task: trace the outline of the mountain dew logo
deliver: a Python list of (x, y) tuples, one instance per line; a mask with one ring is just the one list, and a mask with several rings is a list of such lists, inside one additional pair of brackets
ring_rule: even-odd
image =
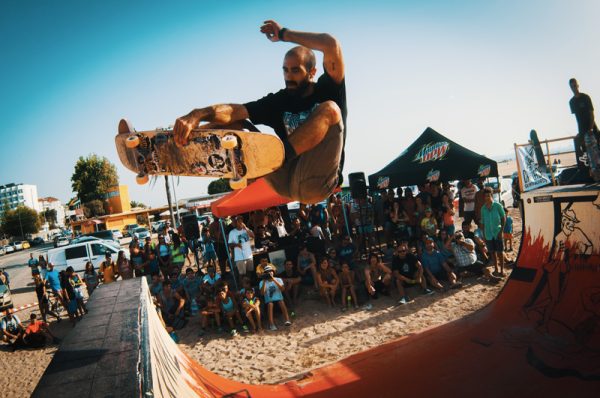
[(488, 165), (481, 165), (479, 166), (478, 175), (481, 177), (488, 177), (491, 172), (491, 165), (487, 164)]
[(431, 161), (441, 160), (444, 159), (450, 148), (450, 144), (444, 140), (443, 142), (431, 143), (425, 144), (418, 152), (413, 160), (415, 162), (423, 163)]
[(430, 182), (435, 182), (439, 180), (440, 175), (440, 171), (438, 170), (433, 170), (433, 169), (429, 171), (426, 177), (426, 180)]

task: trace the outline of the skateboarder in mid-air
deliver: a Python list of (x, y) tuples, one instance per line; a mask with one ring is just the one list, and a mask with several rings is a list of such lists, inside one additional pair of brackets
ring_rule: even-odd
[[(282, 167), (265, 177), (266, 182), (280, 195), (305, 203), (315, 203), (327, 198), (340, 182), (344, 158), (346, 103), (344, 64), (339, 42), (329, 34), (294, 31), (283, 27), (273, 20), (267, 20), (259, 29), (272, 42), (282, 41), (299, 44), (285, 54), (283, 65), (285, 88), (255, 101), (244, 104), (219, 104), (193, 110), (188, 114), (177, 119), (174, 126), (175, 141), (179, 145), (185, 145), (190, 132), (204, 122), (200, 127), (208, 129), (230, 126), (247, 119), (256, 124), (269, 125), (284, 143), (285, 151), (285, 161)], [(324, 72), (315, 82), (316, 62), (314, 50), (321, 51), (323, 55)]]

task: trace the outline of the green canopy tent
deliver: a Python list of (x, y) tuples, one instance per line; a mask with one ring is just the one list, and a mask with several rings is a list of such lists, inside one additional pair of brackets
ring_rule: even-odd
[(456, 143), (428, 127), (415, 142), (414, 142), (395, 159), (381, 170), (369, 176), (369, 189), (380, 189), (411, 185), (417, 185), (425, 182), (450, 181), (482, 177), (498, 177), (497, 163), (493, 160), (478, 154)]

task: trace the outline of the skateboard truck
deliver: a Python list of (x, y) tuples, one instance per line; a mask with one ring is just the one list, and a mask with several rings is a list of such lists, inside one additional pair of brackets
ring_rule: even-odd
[(238, 167), (234, 150), (238, 144), (236, 135), (227, 135), (222, 139), (221, 143), (224, 149), (226, 149), (231, 164), (233, 177), (229, 180), (229, 184), (232, 189), (236, 190), (244, 188), (247, 186), (247, 180), (238, 174)]

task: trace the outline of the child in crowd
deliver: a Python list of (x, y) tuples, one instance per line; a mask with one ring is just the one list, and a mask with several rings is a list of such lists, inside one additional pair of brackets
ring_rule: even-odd
[(337, 274), (334, 269), (330, 267), (327, 257), (321, 259), (319, 264), (319, 268), (317, 272), (317, 284), (318, 284), (321, 296), (325, 297), (326, 301), (331, 308), (335, 305), (335, 296), (337, 289), (339, 285), (339, 280)]
[(279, 278), (274, 278), (274, 268), (267, 266), (265, 270), (266, 278), (260, 281), (259, 286), (266, 303), (268, 311), (269, 329), (273, 331), (277, 330), (273, 318), (273, 308), (275, 303), (277, 302), (285, 319), (285, 325), (290, 326), (291, 324), (286, 306), (284, 301), (282, 292), (284, 289), (283, 281)]
[[(233, 294), (228, 291), (228, 286), (225, 282), (218, 288), (217, 299), (217, 303), (220, 307), (224, 318), (226, 319), (228, 323), (230, 328), (230, 332), (232, 336), (236, 336), (238, 334), (235, 328), (234, 316), (238, 322), (243, 325), (242, 319), (238, 310), (238, 305), (235, 299)], [(243, 329), (247, 331), (247, 328)]]
[(432, 209), (428, 207), (425, 210), (425, 214), (420, 223), (421, 231), (426, 234), (430, 236), (436, 236), (437, 232), (437, 222), (432, 212)]
[(221, 275), (216, 272), (216, 268), (212, 262), (207, 269), (207, 273), (202, 278), (202, 289), (205, 295), (213, 296), (215, 292), (214, 289), (216, 283), (221, 279)]
[(81, 279), (77, 273), (75, 273), (73, 267), (69, 266), (67, 269), (67, 274), (69, 278), (69, 281), (73, 287), (77, 304), (77, 307), (81, 316), (88, 313), (87, 309), (84, 303), (84, 299), (83, 290), (84, 283)]
[(504, 246), (506, 252), (513, 252), (513, 218), (509, 215), (508, 210), (504, 207), (504, 211), (506, 215), (506, 219), (504, 228), (503, 232)]
[(255, 293), (253, 288), (249, 288), (244, 291), (244, 297), (242, 301), (242, 307), (245, 314), (251, 326), (253, 332), (262, 331), (260, 304), (261, 303), (259, 298), (255, 297)]
[[(342, 262), (340, 275), (339, 275), (341, 287), (341, 293), (342, 311), (346, 311), (349, 305), (353, 305), (355, 309), (358, 309), (358, 304), (355, 287), (356, 278), (353, 270), (351, 270), (347, 262)], [(350, 297), (352, 303), (348, 302)]]

